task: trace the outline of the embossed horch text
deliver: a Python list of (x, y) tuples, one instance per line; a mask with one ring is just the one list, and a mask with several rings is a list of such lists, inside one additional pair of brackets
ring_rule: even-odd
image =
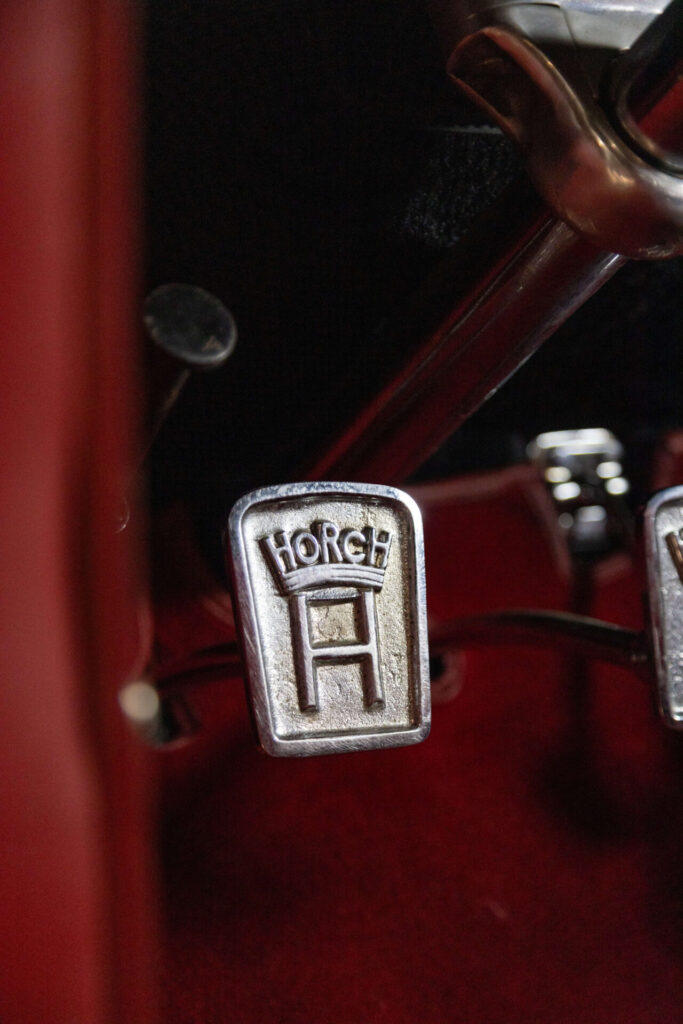
[[(376, 594), (382, 589), (392, 541), (391, 532), (370, 526), (341, 528), (330, 520), (313, 522), (309, 529), (291, 532), (280, 531), (261, 539), (261, 546), (281, 593), (289, 598), (298, 701), (301, 711), (312, 712), (319, 710), (317, 667), (321, 664), (359, 664), (362, 672), (364, 702), (367, 708), (384, 705), (375, 604)], [(331, 617), (344, 606), (353, 613), (347, 620), (347, 629), (334, 631), (332, 636), (320, 636), (315, 624), (321, 611)]]

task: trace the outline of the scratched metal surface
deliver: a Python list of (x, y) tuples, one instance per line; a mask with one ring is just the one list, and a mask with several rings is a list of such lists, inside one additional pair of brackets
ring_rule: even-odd
[[(394, 489), (350, 484), (317, 484), (266, 488), (240, 501), (231, 515), (230, 538), (244, 649), (253, 704), (262, 746), (272, 753), (284, 756), (401, 745), (421, 741), (428, 732), (430, 716), (430, 690), (427, 658), (424, 563), (421, 523), (417, 508), (409, 497)], [(317, 668), (318, 707), (302, 710), (297, 696), (303, 669), (294, 639), (291, 607), (297, 596), (283, 593), (264, 550), (264, 539), (310, 530), (313, 523), (332, 522), (342, 531), (374, 528), (378, 536), (391, 537), (382, 584), (372, 595), (376, 616), (381, 701), (369, 706), (364, 698), (360, 664), (320, 664)], [(309, 626), (318, 643), (344, 644), (357, 628), (348, 616), (359, 589), (343, 586), (331, 592), (336, 601), (329, 616), (320, 616), (322, 604), (317, 606)]]
[(679, 551), (683, 538), (683, 486), (666, 490), (655, 497), (648, 505), (645, 518), (646, 539), (648, 554), (648, 576), (653, 642), (661, 710), (672, 727), (683, 729), (683, 579), (669, 549), (671, 540)]

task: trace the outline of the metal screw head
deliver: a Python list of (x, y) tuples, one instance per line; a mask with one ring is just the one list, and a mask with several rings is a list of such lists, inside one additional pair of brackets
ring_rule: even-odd
[(222, 364), (231, 355), (237, 340), (237, 328), (231, 313), (220, 300), (210, 293), (196, 286), (180, 283), (171, 283), (159, 287), (150, 293), (144, 304), (144, 324), (149, 335), (155, 344), (171, 357), (183, 363), (189, 368), (211, 370)]

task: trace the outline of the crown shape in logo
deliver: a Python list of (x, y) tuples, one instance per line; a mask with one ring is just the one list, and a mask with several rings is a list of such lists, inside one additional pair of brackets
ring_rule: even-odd
[(366, 526), (361, 530), (354, 528), (340, 529), (338, 525), (330, 521), (313, 522), (308, 530), (298, 530), (290, 534), (280, 531), (265, 537), (260, 542), (279, 588), (286, 595), (309, 589), (330, 586), (354, 586), (367, 589), (380, 590), (383, 584), (392, 538), (391, 532)]

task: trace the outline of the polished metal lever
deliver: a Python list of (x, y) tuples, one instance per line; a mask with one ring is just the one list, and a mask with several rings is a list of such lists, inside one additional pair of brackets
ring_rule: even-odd
[[(682, 5), (676, 0), (664, 11), (664, 4), (636, 1), (627, 7), (607, 1), (588, 4), (576, 0), (491, 4), (489, 0), (436, 5), (451, 52), (447, 68), (452, 79), (521, 147), (530, 178), (549, 207), (567, 224), (602, 248), (632, 258), (659, 258), (683, 252), (683, 179), (661, 160), (650, 160), (651, 148), (631, 144), (636, 125), (667, 93), (671, 119), (681, 121), (680, 70), (671, 76), (676, 54), (661, 68), (656, 57), (672, 34), (680, 40)], [(657, 14), (663, 18), (668, 29), (648, 51), (648, 60), (659, 72), (652, 77), (650, 94), (641, 96), (640, 108), (631, 118), (632, 133), (617, 130), (609, 98), (610, 81), (622, 79), (618, 63), (624, 59), (627, 70), (618, 94), (625, 97), (634, 72), (627, 54), (645, 28), (651, 31)], [(625, 115), (625, 101), (617, 106), (616, 117)]]

